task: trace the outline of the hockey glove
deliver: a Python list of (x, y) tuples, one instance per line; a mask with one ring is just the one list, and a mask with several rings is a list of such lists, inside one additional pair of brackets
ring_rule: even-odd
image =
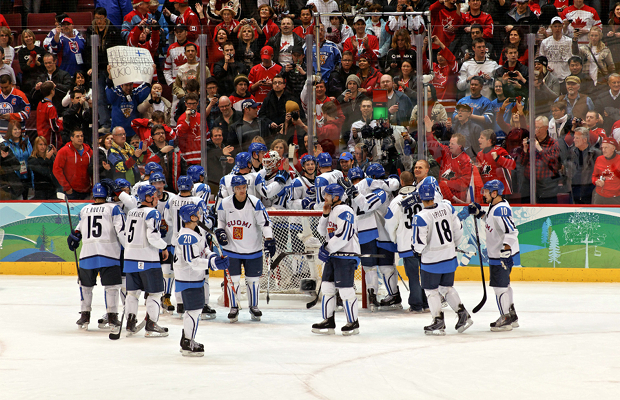
[(287, 171), (283, 170), (278, 170), (274, 178), (275, 181), (283, 185), (285, 185), (289, 177), (289, 175)]
[(477, 218), (480, 219), (485, 215), (485, 212), (481, 210), (481, 205), (475, 202), (468, 204), (468, 211), (470, 215), (472, 215)]
[(106, 189), (108, 196), (109, 197), (113, 197), (112, 193), (116, 193), (117, 190), (115, 182), (111, 179), (107, 178), (104, 178), (100, 180), (101, 185)]
[(513, 267), (514, 263), (513, 258), (512, 260), (511, 250), (509, 249), (504, 249), (500, 251), (500, 260), (503, 268), (506, 270)]
[(74, 232), (70, 234), (67, 238), (67, 240), (68, 246), (70, 251), (75, 251), (79, 246), (80, 242), (82, 238), (82, 234), (78, 231), (74, 231)]
[(276, 243), (274, 239), (270, 238), (264, 240), (264, 247), (265, 251), (269, 252), (271, 258), (272, 257), (275, 255), (276, 249)]
[(212, 271), (213, 270), (221, 270), (228, 269), (229, 267), (229, 261), (228, 257), (224, 256), (225, 257), (220, 257), (216, 255), (214, 255), (211, 263), (210, 263)]
[(348, 198), (352, 199), (356, 197), (359, 193), (358, 190), (349, 179), (345, 178), (338, 178), (337, 182), (344, 190)]
[(402, 200), (400, 204), (404, 209), (411, 208), (416, 204), (420, 204), (421, 202), (418, 192), (413, 192), (407, 197)]
[(316, 203), (315, 199), (310, 197), (306, 197), (302, 200), (301, 204), (303, 209), (306, 210), (310, 209), (310, 210), (314, 209), (314, 207)]
[(209, 212), (205, 219), (205, 225), (209, 228), (211, 229), (217, 225), (217, 217), (213, 210), (214, 207), (213, 206), (210, 210), (209, 208)]
[(228, 240), (227, 235), (224, 229), (220, 228), (221, 229), (216, 229), (214, 233), (215, 233), (218, 242), (221, 246), (225, 246), (229, 244)]
[(168, 232), (168, 227), (167, 223), (163, 220), (162, 219), (160, 226), (160, 232), (161, 238), (165, 238)]
[(319, 250), (319, 252), (318, 256), (319, 260), (325, 263), (326, 262), (329, 260), (330, 254), (326, 249), (326, 245), (324, 243)]

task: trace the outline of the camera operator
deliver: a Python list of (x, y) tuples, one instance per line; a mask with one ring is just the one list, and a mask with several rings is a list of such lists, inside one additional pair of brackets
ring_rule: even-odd
[(162, 96), (163, 86), (159, 83), (154, 83), (151, 88), (151, 92), (144, 102), (141, 103), (138, 107), (138, 112), (141, 114), (142, 118), (150, 119), (155, 111), (161, 111), (164, 115), (164, 122), (166, 125), (170, 125), (171, 111), (171, 102)]
[(92, 98), (87, 98), (84, 93), (84, 89), (76, 87), (70, 92), (71, 102), (70, 107), (66, 109), (62, 116), (63, 118), (63, 130), (61, 134), (63, 143), (69, 142), (70, 132), (77, 129), (82, 131), (86, 137), (91, 137), (91, 132), (90, 124), (92, 121)]

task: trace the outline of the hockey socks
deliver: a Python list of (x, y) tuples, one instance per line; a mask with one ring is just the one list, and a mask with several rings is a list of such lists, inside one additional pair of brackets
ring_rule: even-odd
[(106, 311), (108, 313), (117, 313), (118, 311), (119, 290), (121, 287), (121, 285), (112, 285), (108, 286), (104, 286), (105, 290), (104, 295), (105, 299)]
[(358, 307), (357, 298), (355, 294), (355, 290), (352, 288), (339, 288), (338, 290), (340, 294), (343, 301), (343, 305), (348, 324), (349, 323), (353, 323), (357, 321), (358, 317)]
[(208, 305), (209, 303), (210, 295), (209, 276), (207, 271), (204, 282), (204, 292), (205, 304)]
[(446, 301), (455, 312), (458, 312), (461, 301), (457, 291), (451, 286), (449, 287), (444, 287), (440, 286), (439, 288), (439, 292), (444, 293), (444, 296)]
[(394, 266), (380, 266), (379, 268), (381, 273), (383, 277), (384, 283), (387, 290), (389, 296), (392, 296), (399, 292), (398, 283), (398, 277)]
[(371, 267), (367, 267), (363, 266), (365, 281), (367, 290), (372, 289), (373, 289), (375, 294), (379, 293), (378, 292), (378, 280), (377, 267), (375, 266)]
[(183, 315), (183, 326), (185, 334), (185, 338), (192, 340), (194, 340), (197, 332), (201, 311), (200, 309), (196, 310), (186, 310)]
[(153, 321), (153, 322), (157, 322), (159, 318), (159, 315), (161, 311), (161, 305), (160, 300), (163, 293), (159, 292), (157, 293), (149, 293), (146, 303), (146, 308), (149, 319)]
[(494, 287), (494, 291), (496, 296), (496, 300), (500, 314), (503, 315), (509, 313), (510, 307), (513, 303), (513, 298), (512, 294), (513, 294), (512, 288), (510, 286), (506, 287)]
[(174, 281), (174, 273), (172, 269), (172, 265), (170, 264), (161, 264), (164, 281), (164, 294), (171, 294), (172, 292), (172, 288)]
[(245, 279), (246, 281), (248, 304), (249, 307), (257, 307), (259, 298), (259, 277), (247, 277), (247, 275)]
[(80, 285), (80, 304), (81, 310), (82, 312), (86, 311), (90, 312), (91, 311), (93, 287), (88, 287)]
[(126, 310), (126, 315), (132, 314), (137, 315), (138, 309), (138, 303), (141, 292), (140, 290), (137, 290), (133, 291), (128, 291), (127, 294), (125, 306)]
[[(233, 282), (234, 288), (229, 285), (227, 285), (226, 289), (228, 292), (228, 296), (231, 309), (232, 308), (237, 308), (239, 307), (238, 303), (238, 299), (237, 295), (239, 288), (240, 275), (233, 275), (235, 276), (231, 276), (231, 278)], [(248, 298), (250, 297), (249, 295)]]
[(123, 305), (124, 307), (126, 300), (127, 293), (126, 284), (126, 276), (122, 276), (122, 280), (120, 292), (120, 298)]
[(329, 282), (323, 281), (321, 284), (321, 290), (323, 294), (322, 299), (322, 318), (327, 319), (334, 316), (336, 306), (335, 291), (335, 286), (333, 282)]
[(439, 317), (442, 309), (441, 304), (441, 296), (438, 289), (425, 289), (425, 293), (427, 297), (428, 303), (431, 313), (431, 315), (435, 318)]

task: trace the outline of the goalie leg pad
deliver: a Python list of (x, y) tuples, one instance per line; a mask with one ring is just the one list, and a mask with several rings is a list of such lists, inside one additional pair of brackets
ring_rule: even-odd
[(399, 292), (398, 283), (398, 276), (395, 268), (392, 264), (392, 266), (380, 266), (379, 268), (383, 277), (385, 286), (389, 295), (391, 296)]
[(105, 295), (106, 313), (117, 313), (118, 309), (119, 291), (122, 285), (110, 285), (105, 287)]
[(452, 309), (456, 312), (459, 310), (459, 306), (461, 303), (461, 301), (457, 291), (451, 286), (447, 287), (439, 286), (439, 291), (445, 293), (444, 296), (446, 300)]
[(246, 277), (246, 282), (248, 302), (248, 307), (258, 307), (259, 293), (260, 286), (258, 277)]
[(161, 306), (160, 299), (164, 292), (160, 292), (156, 293), (149, 293), (149, 297), (147, 299), (146, 303), (146, 307), (147, 313), (151, 321), (158, 322), (160, 311), (161, 313)]
[(91, 312), (92, 301), (92, 299), (93, 293), (92, 295), (93, 287), (89, 287), (81, 285), (80, 286), (80, 307), (82, 312), (85, 311)]
[(321, 285), (322, 297), (322, 315), (323, 319), (327, 319), (333, 316), (335, 311), (336, 303), (335, 295), (336, 291), (335, 287), (334, 282), (323, 281)]
[(376, 294), (378, 291), (378, 279), (377, 266), (368, 267), (364, 266), (363, 266), (365, 277), (366, 286), (367, 290), (369, 289), (373, 289)]
[(343, 305), (346, 317), (347, 317), (347, 322), (352, 323), (358, 320), (358, 307), (357, 298), (355, 294), (355, 290), (352, 288), (339, 288), (338, 290), (343, 301)]
[(186, 338), (193, 340), (195, 338), (197, 331), (200, 318), (201, 309), (196, 310), (185, 310), (183, 317), (183, 325)]
[(500, 315), (504, 315), (509, 313), (510, 306), (512, 305), (512, 298), (511, 294), (512, 291), (510, 287), (493, 287), (496, 296), (496, 300), (500, 314)]

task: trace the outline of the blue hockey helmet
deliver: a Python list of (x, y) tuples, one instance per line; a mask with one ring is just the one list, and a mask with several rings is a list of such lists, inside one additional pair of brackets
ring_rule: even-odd
[(502, 195), (504, 190), (504, 184), (500, 181), (496, 179), (488, 181), (484, 184), (481, 193), (483, 193), (484, 189), (490, 190), (489, 191), (489, 192), (496, 191), (498, 192), (498, 195)]
[(149, 182), (151, 185), (156, 182), (162, 182), (166, 183), (166, 179), (163, 173), (158, 171), (155, 171), (151, 173), (149, 177)]
[(182, 206), (179, 210), (179, 214), (181, 218), (183, 223), (191, 222), (191, 216), (193, 215), (197, 216), (200, 220), (203, 210), (199, 205), (193, 204), (187, 204)]
[(249, 153), (245, 152), (241, 152), (236, 155), (235, 160), (235, 165), (240, 169), (248, 168), (248, 164), (252, 163), (251, 162), (251, 157)]
[(238, 186), (247, 185), (247, 181), (246, 180), (243, 176), (237, 175), (235, 177), (234, 175), (231, 181), (231, 185), (233, 188)]
[(269, 151), (266, 145), (262, 143), (254, 142), (249, 145), (248, 152), (251, 155), (256, 152), (257, 153), (262, 151), (266, 152)]
[(157, 193), (157, 189), (154, 186), (150, 185), (143, 185), (138, 188), (138, 198), (140, 202), (142, 202), (146, 201), (146, 197), (149, 196), (153, 196)]
[(316, 159), (319, 167), (331, 167), (332, 165), (332, 158), (330, 154), (328, 153), (322, 152), (324, 153), (319, 154)]
[(431, 184), (427, 183), (422, 183), (418, 188), (418, 193), (420, 197), (420, 199), (424, 201), (433, 200), (435, 196), (436, 191), (434, 187)]
[(131, 188), (131, 186), (130, 182), (125, 179), (121, 178), (119, 178), (114, 181), (114, 182), (117, 188), (120, 189), (127, 188)]
[(363, 179), (364, 177), (364, 173), (361, 168), (357, 167), (352, 167), (348, 172), (347, 176), (350, 181), (352, 181), (356, 179)]
[(344, 190), (343, 187), (339, 185), (334, 183), (334, 184), (327, 185), (325, 188), (324, 193), (333, 196), (338, 196), (341, 200), (344, 194)]
[(151, 175), (151, 173), (156, 172), (163, 172), (163, 169), (161, 165), (155, 162), (150, 162), (145, 165), (145, 175)]
[(431, 176), (428, 176), (422, 180), (421, 184), (427, 184), (432, 186), (436, 191), (440, 191), (438, 182), (437, 181), (435, 177)]
[(177, 184), (177, 186), (179, 191), (191, 191), (193, 187), (193, 181), (189, 176), (185, 175), (178, 177)]
[(366, 175), (374, 179), (380, 179), (384, 177), (385, 175), (385, 171), (382, 165), (377, 163), (371, 163), (366, 170)]
[(186, 175), (190, 177), (194, 183), (200, 182), (200, 178), (201, 176), (205, 176), (205, 171), (203, 167), (199, 165), (190, 165), (192, 166), (188, 167)]
[(93, 195), (93, 198), (104, 198), (104, 199), (108, 197), (108, 192), (106, 188), (100, 183), (96, 183), (93, 187), (92, 191)]
[(302, 167), (304, 166), (306, 162), (310, 161), (314, 161), (316, 165), (316, 157), (312, 156), (314, 155), (306, 154), (301, 158), (301, 162), (300, 162)]

